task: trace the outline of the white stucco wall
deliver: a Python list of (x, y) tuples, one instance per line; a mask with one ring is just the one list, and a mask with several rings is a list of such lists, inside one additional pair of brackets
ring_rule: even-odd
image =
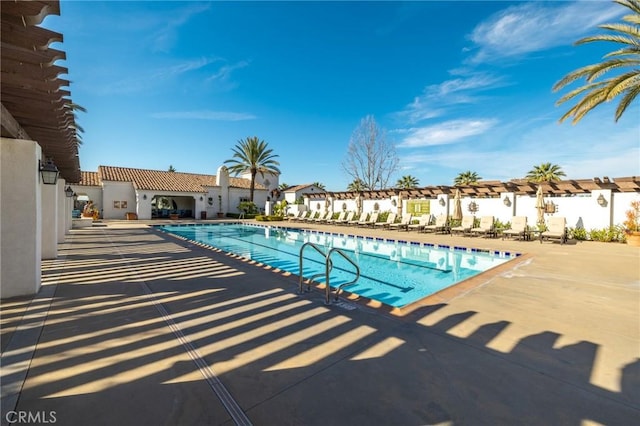
[(41, 157), (41, 148), (35, 141), (0, 138), (0, 298), (5, 298), (36, 294), (41, 287), (41, 185), (40, 174), (38, 170), (38, 161)]
[(57, 256), (58, 234), (58, 192), (57, 185), (42, 184), (40, 193), (41, 195), (41, 235), (42, 244), (41, 249), (41, 259), (55, 259)]
[[(102, 205), (97, 204), (94, 199), (94, 204), (101, 213), (101, 217), (105, 219), (126, 219), (126, 212), (136, 212), (136, 194), (132, 183), (126, 182), (103, 181)], [(124, 201), (128, 202), (126, 208), (114, 208), (114, 201), (120, 202)]]
[(66, 230), (67, 216), (71, 214), (71, 212), (67, 210), (67, 198), (64, 192), (66, 185), (66, 180), (59, 178), (56, 185), (57, 189), (57, 207), (58, 211), (57, 232), (57, 243), (63, 243), (65, 239)]

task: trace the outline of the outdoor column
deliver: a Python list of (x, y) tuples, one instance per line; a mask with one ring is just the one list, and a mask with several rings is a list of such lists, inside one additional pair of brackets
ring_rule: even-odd
[(0, 217), (0, 298), (37, 294), (41, 285), (41, 221), (40, 217), (41, 203), (41, 190), (39, 166), (38, 160), (41, 156), (41, 147), (35, 141), (0, 138), (0, 203), (2, 210)]
[(46, 184), (40, 183), (41, 191), (41, 211), (40, 209), (42, 224), (41, 232), (42, 238), (42, 248), (41, 259), (54, 259), (57, 257), (58, 231), (58, 206), (57, 193), (58, 195), (57, 185)]
[(68, 212), (66, 206), (67, 208), (66, 196), (64, 191), (65, 187), (65, 179), (58, 178), (56, 186), (57, 208), (58, 213), (57, 220), (57, 242), (62, 244), (65, 240), (66, 228), (66, 216)]

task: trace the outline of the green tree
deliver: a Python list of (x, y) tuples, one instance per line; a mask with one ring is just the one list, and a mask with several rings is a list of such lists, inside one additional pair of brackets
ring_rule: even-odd
[[(626, 15), (621, 19), (625, 22), (599, 25), (601, 29), (608, 30), (608, 33), (582, 38), (574, 44), (579, 45), (600, 41), (616, 43), (619, 48), (605, 55), (602, 62), (580, 68), (568, 74), (553, 86), (553, 90), (557, 91), (577, 80), (582, 78), (586, 79), (586, 84), (562, 96), (555, 104), (560, 105), (581, 95), (585, 95), (559, 119), (560, 123), (573, 116), (572, 124), (576, 124), (589, 112), (600, 104), (611, 101), (621, 95), (620, 101), (615, 112), (615, 122), (621, 117), (627, 108), (640, 92), (640, 35), (640, 0), (613, 0), (617, 3), (631, 10), (631, 14)], [(598, 80), (605, 75), (610, 76), (609, 78)], [(620, 71), (614, 74), (613, 70)]]
[(268, 144), (264, 140), (260, 140), (256, 137), (247, 137), (246, 139), (240, 140), (232, 150), (234, 154), (231, 159), (226, 160), (224, 163), (229, 165), (229, 172), (237, 175), (249, 169), (251, 175), (250, 186), (250, 194), (249, 198), (252, 203), (254, 199), (255, 177), (259, 172), (263, 177), (265, 172), (270, 173), (280, 173), (279, 167), (279, 163), (275, 158), (279, 156), (274, 154), (272, 149), (268, 148)]
[(566, 176), (559, 165), (548, 163), (542, 163), (529, 171), (526, 177), (529, 181), (537, 182), (552, 181), (559, 181), (561, 177)]
[(410, 189), (415, 188), (419, 185), (419, 180), (416, 178), (410, 175), (406, 175), (399, 179), (396, 183), (396, 187), (404, 189)]
[(316, 181), (317, 182), (313, 182), (312, 185), (314, 185), (320, 189), (322, 190), (326, 190), (326, 189), (325, 185), (321, 183)]
[(468, 185), (477, 183), (482, 178), (475, 172), (469, 171), (459, 173), (454, 180), (454, 185)]
[(359, 179), (356, 179), (347, 185), (347, 191), (356, 192), (362, 191), (368, 189), (363, 181)]
[(280, 184), (279, 184), (278, 188), (282, 191), (283, 191), (289, 188), (290, 186), (290, 185), (286, 183), (282, 183)]
[(168, 169), (168, 172), (176, 172), (176, 170), (171, 164)]

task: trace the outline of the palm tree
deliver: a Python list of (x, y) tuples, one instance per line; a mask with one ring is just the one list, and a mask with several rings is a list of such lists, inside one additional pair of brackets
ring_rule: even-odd
[[(553, 90), (557, 91), (576, 80), (585, 77), (586, 85), (573, 90), (560, 98), (555, 105), (559, 105), (580, 95), (585, 95), (559, 119), (560, 123), (573, 116), (572, 124), (576, 124), (589, 112), (597, 106), (601, 104), (612, 100), (620, 95), (622, 96), (615, 112), (615, 122), (621, 117), (627, 108), (640, 92), (640, 39), (640, 0), (613, 0), (617, 3), (630, 9), (632, 13), (623, 17), (623, 23), (603, 24), (598, 27), (609, 31), (609, 33), (582, 38), (574, 44), (579, 45), (599, 41), (618, 43), (620, 48), (605, 55), (603, 62), (583, 67), (568, 74), (553, 86)], [(632, 68), (606, 79), (597, 81), (601, 76), (624, 67)]]
[(321, 183), (316, 181), (317, 182), (313, 182), (312, 185), (313, 185), (324, 191), (326, 189), (325, 185)]
[(548, 163), (543, 163), (538, 166), (534, 166), (534, 168), (528, 172), (526, 178), (530, 181), (536, 182), (553, 181), (559, 181), (561, 177), (566, 176), (559, 165)]
[(399, 179), (396, 183), (396, 187), (404, 189), (410, 189), (415, 188), (419, 185), (419, 180), (416, 178), (410, 175), (406, 175)]
[(290, 186), (289, 184), (285, 183), (280, 183), (278, 187), (281, 191), (283, 191), (289, 188)]
[(250, 186), (250, 201), (254, 202), (255, 177), (259, 171), (263, 177), (265, 172), (270, 173), (280, 173), (279, 167), (279, 163), (275, 158), (279, 156), (272, 153), (273, 149), (268, 149), (268, 145), (264, 140), (260, 140), (256, 137), (248, 137), (244, 140), (240, 140), (232, 150), (234, 153), (232, 158), (223, 163), (230, 164), (229, 171), (236, 175), (248, 169), (251, 175)]
[(176, 172), (176, 170), (171, 164), (168, 169), (168, 172)]
[(455, 177), (454, 181), (454, 185), (468, 185), (475, 184), (482, 178), (475, 172), (469, 171), (465, 171), (467, 172), (462, 172)]
[(347, 191), (354, 192), (359, 192), (364, 190), (367, 189), (365, 183), (360, 179), (353, 179), (355, 180), (350, 183), (349, 183), (347, 187)]
[(71, 131), (72, 131), (74, 135), (78, 145), (83, 145), (82, 135), (84, 132), (84, 128), (77, 123), (78, 117), (76, 111), (86, 113), (87, 111), (85, 107), (75, 103), (71, 102), (62, 106), (72, 113), (74, 119), (73, 123), (68, 126)]

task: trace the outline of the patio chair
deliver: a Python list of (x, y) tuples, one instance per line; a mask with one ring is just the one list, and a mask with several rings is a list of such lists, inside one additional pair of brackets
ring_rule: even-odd
[(495, 230), (494, 226), (495, 220), (494, 216), (481, 216), (479, 227), (475, 227), (470, 230), (470, 234), (476, 236), (482, 235), (487, 236), (495, 235)]
[(511, 227), (502, 231), (502, 239), (504, 240), (505, 236), (510, 237), (518, 237), (518, 239), (523, 239), (527, 238), (527, 216), (513, 216), (511, 223)]
[(411, 222), (412, 216), (411, 214), (407, 214), (402, 217), (402, 218), (401, 222), (397, 223), (390, 223), (387, 229), (397, 229), (399, 230), (404, 229), (408, 231), (408, 227)]
[(423, 231), (424, 227), (428, 225), (431, 219), (431, 215), (427, 214), (423, 214), (422, 217), (421, 215), (417, 224), (409, 224), (407, 230), (417, 230), (418, 232)]
[(436, 233), (440, 232), (447, 233), (447, 215), (438, 215), (435, 220), (434, 224), (427, 225), (423, 227), (422, 232), (432, 232)]
[(286, 215), (285, 220), (291, 221), (294, 221), (302, 216), (303, 212), (304, 211), (298, 211), (292, 216), (287, 216)]
[(346, 211), (341, 211), (336, 219), (329, 219), (325, 222), (328, 224), (334, 224), (337, 222), (344, 220), (347, 214), (347, 212)]
[(307, 219), (311, 213), (311, 211), (304, 211), (299, 215), (291, 219), (292, 222), (299, 222), (303, 221)]
[(389, 214), (386, 221), (384, 222), (376, 222), (373, 227), (377, 227), (386, 228), (391, 224), (395, 222), (397, 215), (396, 213), (389, 213)]
[(463, 216), (461, 223), (461, 225), (456, 227), (452, 227), (450, 230), (452, 236), (456, 233), (461, 233), (465, 235), (469, 233), (473, 227), (474, 221), (474, 216)]
[(359, 221), (356, 226), (374, 226), (378, 219), (379, 213), (377, 212), (372, 212), (368, 219), (363, 221)]
[(540, 243), (542, 243), (544, 239), (550, 240), (551, 239), (559, 239), (561, 244), (567, 241), (566, 230), (566, 218), (559, 216), (553, 216), (549, 218), (548, 229), (540, 234)]
[(359, 217), (358, 219), (354, 219), (350, 221), (347, 222), (348, 225), (357, 225), (361, 222), (362, 222), (366, 221), (368, 214), (369, 213), (363, 212), (362, 212)]
[(348, 223), (353, 220), (354, 215), (355, 217), (355, 212), (352, 211), (351, 210), (343, 220), (337, 220), (333, 223), (339, 225), (343, 225)]
[(327, 221), (332, 216), (332, 212), (326, 211), (328, 212), (326, 212), (313, 220), (313, 222), (318, 223), (323, 223)]

